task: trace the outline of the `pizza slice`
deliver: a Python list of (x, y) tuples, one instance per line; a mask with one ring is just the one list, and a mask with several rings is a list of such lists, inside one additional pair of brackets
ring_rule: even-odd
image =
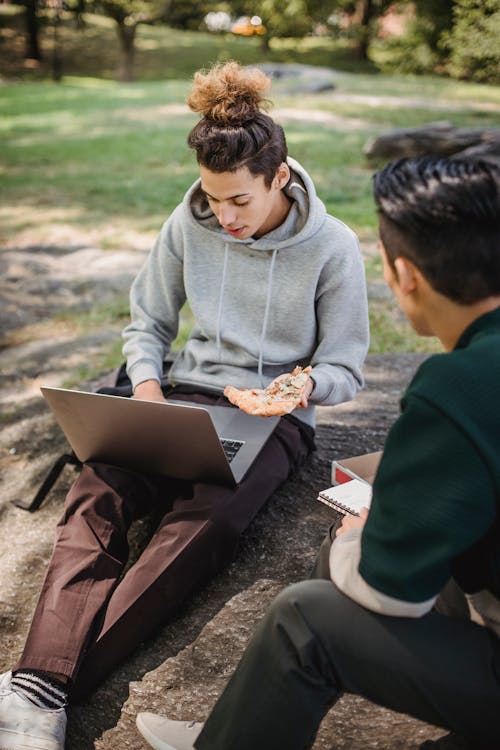
[(302, 368), (297, 365), (292, 372), (278, 377), (264, 389), (239, 389), (229, 385), (224, 389), (224, 394), (230, 402), (249, 414), (259, 416), (281, 416), (291, 412), (300, 405), (303, 390), (313, 367), (309, 366)]

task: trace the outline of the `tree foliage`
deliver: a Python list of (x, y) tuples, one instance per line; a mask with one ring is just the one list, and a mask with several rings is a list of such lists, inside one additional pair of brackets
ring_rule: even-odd
[(434, 72), (439, 65), (443, 55), (441, 43), (443, 33), (450, 30), (452, 25), (454, 0), (420, 0), (416, 3), (406, 2), (407, 20), (404, 34), (387, 39), (384, 45), (388, 58), (384, 66), (390, 70), (395, 70), (401, 73), (413, 73), (422, 74)]
[(384, 65), (387, 69), (405, 73), (444, 73), (461, 78), (492, 83), (500, 81), (500, 48), (498, 41), (500, 34), (500, 0), (420, 0), (413, 4), (415, 11), (404, 36), (387, 40), (384, 46), (387, 59)]
[(138, 25), (142, 23), (152, 23), (166, 20), (173, 0), (100, 0), (98, 4), (102, 11), (117, 23), (117, 32), (120, 44), (120, 61), (117, 75), (118, 79), (126, 82), (133, 80), (133, 66), (135, 51), (135, 38)]
[(277, 37), (302, 37), (311, 31), (313, 21), (309, 11), (307, 0), (289, 0), (285, 2), (281, 0), (250, 0), (247, 5), (247, 13), (258, 15), (266, 29), (266, 33), (263, 39), (263, 46), (268, 47), (270, 38)]
[(453, 21), (453, 11), (456, 0), (419, 0), (415, 4), (415, 23), (418, 29), (419, 21), (423, 25), (426, 31), (421, 34), (421, 38), (426, 42), (432, 52), (439, 52), (443, 32), (450, 31)]
[(340, 10), (352, 15), (353, 20), (352, 33), (358, 57), (363, 60), (367, 60), (369, 56), (369, 51), (370, 45), (377, 33), (378, 23), (380, 19), (390, 6), (394, 4), (392, 0), (335, 0), (334, 5), (334, 10)]
[(112, 18), (118, 23), (133, 26), (142, 23), (150, 23), (161, 20), (168, 12), (170, 5), (170, 0), (100, 0), (96, 5), (102, 9), (106, 15)]
[(202, 25), (205, 15), (212, 9), (214, 4), (209, 0), (175, 0), (175, 2), (171, 2), (168, 9), (168, 13), (165, 17), (165, 21), (170, 27), (187, 30), (199, 30)]
[(500, 3), (496, 0), (457, 0), (454, 9), (454, 22), (451, 32), (444, 37), (444, 47), (450, 51), (450, 72), (457, 77), (464, 78), (481, 82), (500, 83)]
[[(106, 14), (115, 22), (120, 48), (119, 80), (132, 80), (137, 27), (141, 24), (164, 23), (174, 28), (194, 30), (202, 28), (206, 14), (215, 8), (226, 10), (234, 18), (239, 15), (258, 15), (262, 20), (267, 32), (262, 38), (262, 47), (268, 50), (270, 39), (278, 37), (302, 37), (310, 33), (318, 23), (325, 28), (331, 16), (349, 17), (348, 33), (360, 60), (376, 57), (376, 62), (387, 69), (415, 73), (446, 73), (460, 78), (496, 83), (500, 82), (500, 0), (327, 0), (245, 0), (134, 0), (17, 0), (25, 9), (24, 19), (26, 31), (26, 57), (41, 60), (43, 56), (39, 41), (39, 32), (43, 24), (54, 28), (54, 46), (58, 15), (61, 9), (73, 11), (83, 27), (83, 8)], [(378, 35), (381, 19), (389, 9), (399, 9), (407, 19), (405, 34), (381, 40)]]

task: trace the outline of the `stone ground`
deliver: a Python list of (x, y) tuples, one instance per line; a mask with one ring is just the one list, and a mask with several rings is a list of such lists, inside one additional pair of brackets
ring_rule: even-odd
[[(170, 623), (118, 668), (87, 701), (70, 711), (67, 750), (140, 750), (146, 746), (134, 729), (135, 714), (140, 710), (164, 711), (174, 718), (204, 718), (226, 681), (267, 604), (284, 585), (307, 576), (333, 512), (315, 500), (318, 491), (330, 484), (331, 459), (381, 449), (388, 427), (398, 413), (398, 398), (423, 356), (413, 354), (393, 356), (369, 356), (365, 371), (367, 387), (352, 403), (318, 410), (317, 451), (306, 465), (276, 493), (243, 536), (238, 557), (230, 567), (189, 602)], [(0, 533), (4, 542), (0, 550), (0, 672), (9, 668), (21, 650), (52, 547), (55, 524), (61, 512), (63, 499), (76, 473), (68, 466), (40, 510), (31, 515), (10, 503), (17, 497), (29, 499), (55, 459), (67, 446), (37, 389), (41, 383), (60, 384), (95, 352), (118, 334), (112, 327), (81, 335), (56, 324), (43, 328), (55, 310), (88, 309), (98, 300), (110, 299), (126, 290), (143, 257), (143, 251), (112, 253), (86, 246), (64, 247), (5, 248), (0, 257), (0, 279), (2, 342), (0, 353), (0, 417), (2, 428), (0, 439)], [(358, 697), (346, 696), (325, 718), (314, 746), (315, 750), (377, 748), (396, 750), (417, 748), (423, 740), (442, 736), (442, 730), (380, 708)], [(147, 521), (136, 524), (131, 533), (131, 553), (135, 556), (151, 531)]]

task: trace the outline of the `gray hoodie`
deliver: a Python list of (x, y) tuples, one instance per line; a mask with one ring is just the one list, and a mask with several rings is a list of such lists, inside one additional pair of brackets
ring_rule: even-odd
[(363, 383), (361, 370), (367, 350), (369, 338), (366, 289), (363, 264), (356, 237), (342, 222), (330, 216), (316, 194), (311, 178), (295, 160), (288, 160), (292, 175), (285, 191), (293, 204), (283, 224), (258, 239), (235, 240), (222, 229), (210, 208), (197, 180), (163, 226), (160, 235), (130, 290), (131, 322), (123, 331), (123, 350), (133, 387), (147, 379), (161, 380), (163, 362), (177, 333), (180, 308), (188, 300), (195, 322), (189, 338), (170, 370), (170, 382), (222, 391), (227, 384), (240, 388), (266, 387), (277, 375), (290, 371), (297, 365), (313, 365), (314, 388), (308, 408), (295, 410), (295, 416), (314, 427), (314, 403), (332, 405), (352, 399)]

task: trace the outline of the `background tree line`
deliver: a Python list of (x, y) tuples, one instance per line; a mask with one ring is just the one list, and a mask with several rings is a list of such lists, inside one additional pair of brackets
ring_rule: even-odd
[[(26, 56), (39, 61), (43, 55), (40, 40), (40, 28), (51, 23), (56, 29), (61, 13), (71, 12), (84, 34), (84, 11), (104, 14), (115, 21), (121, 56), (118, 77), (122, 80), (132, 80), (136, 33), (140, 24), (165, 24), (173, 28), (196, 30), (205, 28), (204, 21), (208, 12), (224, 11), (234, 18), (241, 15), (259, 15), (265, 30), (261, 43), (264, 50), (269, 49), (273, 38), (286, 37), (300, 38), (312, 33), (320, 33), (348, 39), (360, 60), (370, 60), (375, 45), (382, 49), (377, 59), (384, 69), (407, 73), (439, 73), (481, 82), (500, 83), (500, 0), (357, 0), (277, 0), (251, 0), (219, 3), (208, 0), (17, 0), (17, 4), (25, 6)], [(402, 33), (384, 37), (384, 23), (389, 15), (401, 19)]]

